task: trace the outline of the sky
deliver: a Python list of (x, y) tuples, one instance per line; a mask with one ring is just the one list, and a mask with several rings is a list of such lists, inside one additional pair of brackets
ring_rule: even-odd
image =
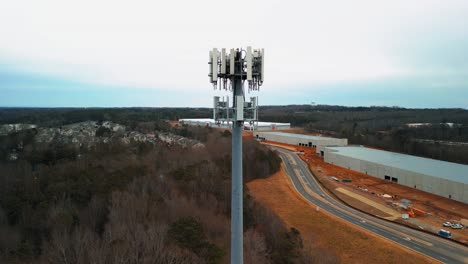
[(213, 96), (229, 95), (225, 92), (214, 91), (208, 80), (208, 52), (213, 48), (244, 48), (248, 46), (265, 49), (265, 82), (259, 91), (248, 96), (259, 96), (260, 105), (307, 104), (311, 103), (354, 106), (395, 106), (421, 108), (457, 107), (468, 108), (468, 0), (345, 1), (317, 1), (309, 0), (267, 1), (243, 0), (153, 1), (87, 0), (74, 1), (52, 0), (16, 0), (0, 2), (0, 106), (55, 107), (212, 107)]

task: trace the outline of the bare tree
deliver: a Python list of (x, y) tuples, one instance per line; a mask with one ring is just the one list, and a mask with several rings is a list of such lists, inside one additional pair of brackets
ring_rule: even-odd
[(265, 238), (262, 234), (258, 232), (253, 229), (248, 229), (244, 234), (244, 260), (246, 264), (267, 263), (265, 264), (271, 263), (268, 257), (267, 244), (266, 246)]

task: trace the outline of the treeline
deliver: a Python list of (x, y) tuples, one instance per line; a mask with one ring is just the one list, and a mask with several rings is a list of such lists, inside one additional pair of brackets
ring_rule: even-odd
[[(454, 162), (468, 164), (468, 149), (466, 145), (446, 144), (439, 142), (429, 142), (431, 140), (457, 142), (468, 142), (468, 110), (460, 109), (410, 109), (395, 107), (357, 107), (297, 105), (295, 106), (273, 106), (263, 107), (260, 114), (263, 120), (282, 122), (289, 122), (294, 126), (304, 127), (308, 132), (320, 133), (337, 137), (348, 138), (350, 144), (361, 144), (398, 152)], [(430, 123), (426, 126), (412, 127), (407, 125), (413, 123)], [(429, 141), (421, 141), (421, 139)]]
[[(36, 145), (26, 131), (0, 138), (4, 142), (21, 142), (33, 155), (24, 155), (15, 161), (0, 160), (0, 263), (227, 263), (229, 255), (230, 216), (230, 133), (207, 128), (174, 127), (172, 131), (202, 140), (205, 148), (189, 149), (174, 145), (132, 142), (127, 144), (117, 142), (102, 143), (86, 150), (79, 150), (71, 155), (66, 145)], [(297, 229), (287, 229), (284, 224), (277, 216), (251, 199), (246, 191), (244, 202), (245, 263), (308, 263), (309, 255), (302, 248), (302, 239)], [(267, 177), (279, 169), (280, 160), (274, 152), (253, 141), (245, 140), (244, 145), (244, 171), (245, 180)], [(138, 129), (155, 133), (153, 124), (137, 123)]]
[(22, 123), (35, 124), (44, 127), (54, 127), (91, 120), (96, 121), (111, 121), (128, 126), (132, 128), (142, 122), (151, 122), (163, 120), (177, 120), (181, 118), (205, 118), (212, 115), (212, 110), (205, 108), (140, 108), (136, 107), (134, 108), (0, 108), (0, 124), (7, 124)]
[[(398, 107), (352, 107), (321, 105), (290, 105), (286, 106), (261, 106), (259, 114), (262, 121), (285, 122), (297, 127), (304, 127), (307, 131), (339, 137), (349, 138), (349, 144), (361, 144), (404, 153), (454, 162), (468, 164), (467, 146), (461, 145), (450, 145), (439, 142), (421, 141), (422, 140), (431, 140), (463, 142), (468, 142), (468, 110), (462, 109), (410, 109)], [(144, 133), (155, 130), (173, 132), (174, 128), (163, 120), (177, 120), (181, 118), (203, 118), (210, 117), (212, 113), (209, 108), (49, 108), (2, 108), (0, 112), (0, 124), (21, 123), (32, 123), (43, 127), (56, 126), (91, 120), (102, 121), (106, 120), (125, 125), (128, 130), (135, 130)], [(206, 134), (179, 128), (175, 133), (205, 141)], [(407, 123), (429, 123), (433, 125), (416, 128), (408, 127)], [(449, 123), (455, 124), (450, 127)]]
[(453, 109), (414, 109), (394, 107), (352, 107), (321, 105), (314, 106), (308, 105), (291, 105), (287, 106), (264, 106), (260, 108), (260, 114), (261, 119), (267, 121), (286, 122), (290, 123), (294, 126), (304, 126), (310, 123), (316, 124), (320, 129), (329, 130), (340, 132), (341, 128), (341, 123), (352, 124), (356, 123), (373, 131), (386, 130), (404, 126), (408, 123), (431, 123), (435, 124), (444, 123), (455, 123), (464, 125), (468, 125), (468, 110), (455, 108)]
[[(394, 129), (387, 133), (359, 134), (341, 134), (338, 136), (347, 137), (350, 144), (357, 144), (371, 146), (386, 150), (424, 157), (453, 162), (465, 164), (468, 164), (468, 149), (467, 145), (455, 145), (443, 144), (436, 142), (423, 142), (415, 140), (422, 137), (416, 137), (412, 130), (416, 129), (402, 128)], [(456, 135), (453, 139), (445, 139), (451, 141), (456, 139)]]

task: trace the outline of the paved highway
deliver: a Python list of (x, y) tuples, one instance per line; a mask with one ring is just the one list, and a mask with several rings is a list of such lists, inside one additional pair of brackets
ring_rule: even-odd
[(311, 173), (304, 161), (299, 158), (295, 153), (281, 148), (271, 147), (277, 150), (285, 165), (285, 169), (297, 191), (306, 199), (323, 210), (354, 225), (367, 230), (378, 235), (412, 250), (433, 258), (444, 263), (468, 263), (468, 248), (439, 237), (386, 221), (366, 214), (349, 207), (336, 200), (325, 192), (323, 190)]

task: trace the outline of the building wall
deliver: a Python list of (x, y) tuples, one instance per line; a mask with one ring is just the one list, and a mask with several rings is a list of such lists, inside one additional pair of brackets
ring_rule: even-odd
[(274, 124), (270, 124), (272, 125), (255, 125), (255, 129), (254, 130), (262, 131), (269, 130), (279, 130), (290, 129), (290, 125), (286, 125), (284, 124), (280, 125)]
[(468, 184), (464, 184), (463, 197), (463, 201), (468, 201)]
[(438, 195), (456, 200), (461, 202), (468, 203), (468, 184), (453, 181), (422, 174), (413, 171), (409, 171), (388, 165), (380, 164), (341, 155), (334, 151), (326, 149), (325, 152), (324, 161), (341, 167), (361, 172), (384, 180), (386, 175), (398, 179), (398, 184), (404, 185), (408, 187), (414, 188)]
[[(230, 129), (231, 127), (231, 123), (224, 122), (224, 123), (217, 124), (213, 121), (182, 120), (179, 122), (192, 126), (207, 126), (215, 128), (226, 128)], [(277, 130), (288, 129), (290, 128), (290, 124), (280, 123), (282, 124), (274, 124), (276, 123), (266, 124), (264, 123), (260, 124), (254, 123), (253, 128), (253, 130)], [(244, 126), (244, 130), (251, 130), (251, 125), (246, 122)]]
[(179, 121), (183, 124), (189, 125), (192, 126), (210, 126), (214, 125), (210, 122), (200, 121), (185, 120), (183, 120), (185, 121)]
[(293, 145), (303, 145), (307, 146), (311, 145), (316, 147), (316, 153), (320, 153), (320, 151), (324, 149), (323, 146), (347, 146), (347, 139), (333, 138), (328, 138), (310, 139), (299, 137), (293, 137), (273, 134), (265, 132), (257, 131), (259, 132), (254, 132), (254, 137), (261, 138), (270, 141), (288, 144)]

